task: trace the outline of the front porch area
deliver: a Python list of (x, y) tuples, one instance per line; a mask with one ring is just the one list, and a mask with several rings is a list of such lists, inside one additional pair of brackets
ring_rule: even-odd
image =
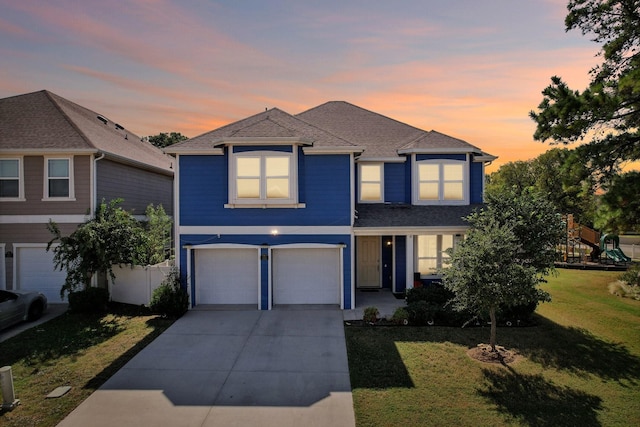
[(345, 321), (356, 320), (362, 320), (365, 307), (375, 306), (379, 310), (380, 316), (385, 318), (392, 316), (397, 308), (406, 306), (405, 300), (396, 298), (390, 289), (384, 288), (374, 290), (366, 290), (356, 289), (355, 294), (355, 310), (343, 310), (343, 317)]

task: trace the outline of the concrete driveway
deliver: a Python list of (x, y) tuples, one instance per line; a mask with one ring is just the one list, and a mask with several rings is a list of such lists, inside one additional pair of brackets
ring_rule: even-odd
[(322, 309), (255, 311), (190, 311), (137, 355), (61, 422), (59, 426), (250, 426), (354, 426), (355, 422), (344, 334), (342, 310)]

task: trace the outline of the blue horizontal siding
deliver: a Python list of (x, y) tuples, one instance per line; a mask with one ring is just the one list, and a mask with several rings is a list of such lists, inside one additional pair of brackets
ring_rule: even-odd
[(178, 169), (179, 177), (179, 216), (181, 225), (196, 225), (207, 224), (207, 218), (213, 217), (221, 209), (221, 204), (226, 203), (228, 193), (227, 156), (178, 156), (179, 165)]
[(394, 203), (410, 203), (410, 196), (408, 199), (405, 191), (407, 179), (410, 183), (410, 175), (406, 176), (406, 167), (404, 163), (384, 163), (384, 196), (385, 202)]
[(483, 167), (482, 163), (476, 162), (472, 162), (470, 168), (470, 203), (472, 204), (483, 203), (483, 182), (484, 180)]
[(298, 171), (299, 202), (307, 204), (305, 208), (242, 208), (230, 209), (223, 207), (228, 201), (228, 156), (189, 156), (183, 155), (179, 157), (180, 225), (209, 225), (228, 226), (261, 225), (350, 225), (351, 220), (350, 181), (350, 155), (321, 155), (305, 156), (299, 151)]

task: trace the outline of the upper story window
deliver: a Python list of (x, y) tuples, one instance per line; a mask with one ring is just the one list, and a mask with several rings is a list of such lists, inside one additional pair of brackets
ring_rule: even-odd
[(364, 163), (359, 163), (359, 202), (383, 202), (383, 164), (381, 163), (370, 164)]
[(414, 176), (414, 204), (468, 204), (468, 199), (467, 169), (466, 167), (467, 163), (463, 161), (447, 160), (424, 160), (422, 161), (417, 161)]
[(230, 162), (229, 197), (229, 207), (258, 205), (263, 206), (274, 205), (279, 206), (297, 204), (297, 197), (296, 160), (295, 152), (263, 151), (247, 151), (249, 152), (232, 153)]
[(73, 163), (72, 158), (45, 158), (45, 172), (44, 195), (44, 199), (59, 199), (74, 200), (73, 179)]
[(2, 158), (0, 161), (0, 200), (23, 200), (24, 196), (23, 195), (22, 163), (20, 158)]

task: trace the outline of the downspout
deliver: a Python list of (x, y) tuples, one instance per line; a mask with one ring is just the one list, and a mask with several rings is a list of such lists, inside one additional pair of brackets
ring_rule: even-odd
[(97, 204), (97, 162), (105, 157), (105, 154), (102, 152), (98, 152), (99, 156), (94, 158), (92, 178), (93, 182), (91, 187), (92, 195), (91, 193), (90, 210), (90, 215), (92, 216), (94, 215)]
[[(93, 218), (94, 217), (97, 204), (97, 162), (105, 157), (105, 154), (102, 152), (98, 152), (99, 156), (94, 158), (93, 166), (92, 177), (93, 182), (91, 186), (91, 190), (90, 211), (90, 217)], [(93, 275), (91, 286), (97, 287), (99, 282), (98, 281), (98, 274)], [(112, 290), (110, 286), (110, 282), (107, 278), (107, 289), (111, 295)]]

